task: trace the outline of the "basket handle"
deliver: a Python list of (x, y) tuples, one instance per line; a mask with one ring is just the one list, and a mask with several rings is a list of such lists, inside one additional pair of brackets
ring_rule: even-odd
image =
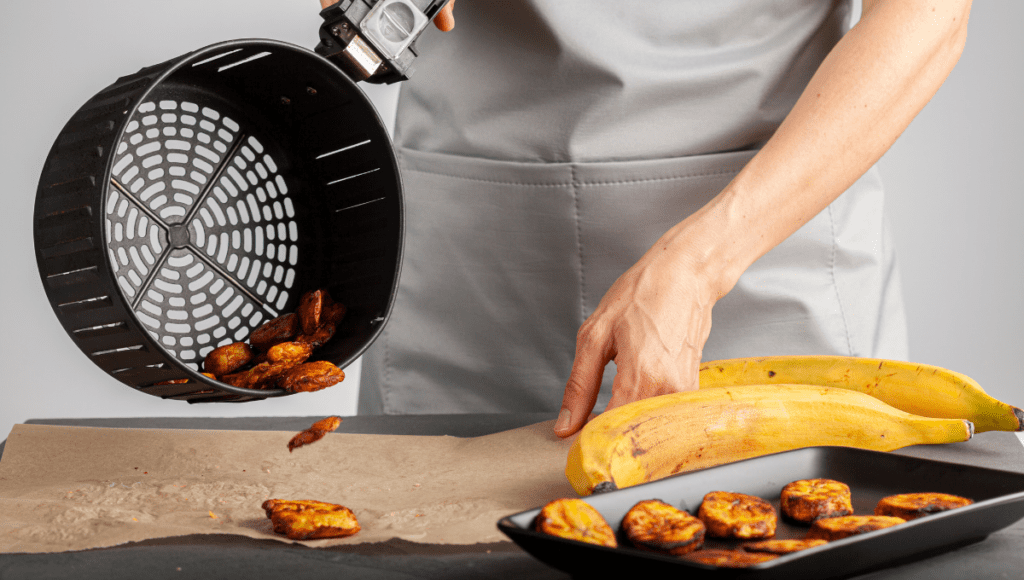
[[(438, 29), (444, 32), (451, 31), (454, 27), (454, 19), (453, 12), (455, 0), (450, 0), (434, 17), (433, 22)], [(321, 9), (325, 9), (341, 0), (320, 0)]]

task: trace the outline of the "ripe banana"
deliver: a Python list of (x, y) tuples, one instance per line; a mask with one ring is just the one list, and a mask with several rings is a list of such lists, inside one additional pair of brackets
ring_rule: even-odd
[(698, 390), (652, 397), (606, 411), (585, 425), (568, 453), (566, 477), (579, 494), (631, 486), (675, 474), (782, 451), (821, 445), (830, 445), (889, 451), (910, 445), (958, 442), (972, 438), (974, 426), (967, 420), (927, 418), (905, 413), (865, 394), (849, 390), (807, 385), (749, 385)]
[(802, 384), (828, 386), (864, 392), (906, 412), (927, 417), (960, 418), (972, 421), (977, 431), (1024, 431), (1024, 411), (989, 396), (976, 381), (965, 375), (936, 366), (898, 361), (842, 356), (780, 356), (760, 358), (743, 358), (706, 362), (700, 368), (700, 388), (757, 384)]

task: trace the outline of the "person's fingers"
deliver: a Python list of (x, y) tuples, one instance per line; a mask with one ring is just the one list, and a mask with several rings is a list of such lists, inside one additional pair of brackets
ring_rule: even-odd
[(669, 381), (659, 377), (655, 377), (643, 371), (637, 372), (633, 369), (625, 369), (620, 366), (613, 382), (612, 395), (605, 410), (610, 410), (622, 405), (666, 393), (675, 390), (670, 386)]
[(573, 370), (567, 382), (560, 411), (554, 427), (555, 434), (562, 438), (570, 436), (579, 431), (588, 420), (595, 405), (600, 387), (603, 366), (596, 357), (589, 361), (574, 366)]
[(595, 332), (592, 325), (584, 324), (577, 338), (576, 354), (570, 376), (567, 382), (560, 411), (554, 427), (555, 434), (564, 438), (578, 432), (589, 419), (596, 402), (601, 385), (604, 369), (611, 356), (606, 345), (606, 339)]
[[(434, 16), (433, 22), (438, 29), (445, 32), (451, 31), (454, 27), (454, 19), (453, 12), (455, 0), (452, 0)], [(321, 9), (325, 9), (339, 2), (341, 0), (320, 0)]]
[(434, 17), (433, 22), (438, 29), (444, 32), (451, 31), (454, 27), (454, 19), (453, 12), (455, 0), (451, 0), (448, 4), (443, 7)]

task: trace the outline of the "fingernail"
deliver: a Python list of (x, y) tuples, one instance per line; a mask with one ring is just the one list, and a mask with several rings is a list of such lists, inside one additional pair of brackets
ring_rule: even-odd
[(570, 426), (572, 415), (570, 410), (566, 408), (562, 408), (555, 423), (554, 430), (559, 431), (567, 430)]

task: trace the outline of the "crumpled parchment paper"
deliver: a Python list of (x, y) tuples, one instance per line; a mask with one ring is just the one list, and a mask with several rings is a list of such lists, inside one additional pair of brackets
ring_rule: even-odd
[(17, 425), (8, 437), (0, 466), (0, 552), (59, 552), (104, 547), (142, 540), (194, 534), (234, 534), (263, 539), (291, 540), (274, 533), (261, 505), (267, 498), (312, 499), (345, 505), (354, 511), (363, 529), (349, 538), (300, 542), (309, 546), (331, 546), (398, 539), (427, 544), (470, 544), (506, 541), (495, 525), (500, 518), (563, 497), (577, 497), (563, 474), (570, 442), (552, 434), (552, 421), (486, 436), (469, 438), (331, 433), (318, 442), (289, 452), (286, 445), (294, 432), (142, 429)]

